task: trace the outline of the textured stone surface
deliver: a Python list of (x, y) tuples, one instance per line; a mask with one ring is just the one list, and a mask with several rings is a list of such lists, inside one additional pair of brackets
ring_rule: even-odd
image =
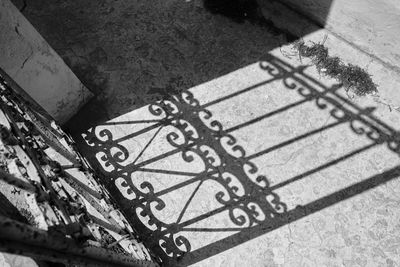
[[(160, 93), (183, 90), (215, 78), (252, 63), (266, 52), (286, 41), (283, 36), (276, 37), (263, 27), (256, 27), (248, 22), (237, 24), (222, 16), (212, 15), (204, 9), (201, 0), (191, 1), (175, 0), (117, 1), (105, 0), (95, 1), (60, 1), (49, 3), (45, 1), (34, 1), (28, 4), (24, 14), (61, 56), (83, 83), (98, 96), (92, 104), (86, 107), (87, 113), (78, 115), (80, 123), (87, 116), (87, 123), (93, 121), (95, 116), (111, 118), (147, 103)], [(103, 107), (99, 110), (95, 108), (99, 103)], [(19, 5), (18, 1), (13, 1)]]
[(76, 77), (63, 61), (35, 29), (9, 0), (0, 0), (0, 67), (10, 76), (37, 102), (60, 123), (64, 123), (74, 115), (79, 109), (90, 98), (91, 94)]
[[(191, 101), (189, 95), (172, 104), (171, 117), (163, 120), (165, 114), (153, 106), (145, 106), (84, 131), (80, 143), (89, 158), (104, 175), (104, 180), (140, 231), (148, 245), (166, 260), (175, 255), (178, 264), (204, 266), (395, 266), (400, 263), (398, 242), (399, 238), (399, 150), (398, 136), (400, 113), (377, 103), (373, 96), (351, 100), (343, 88), (329, 91), (336, 82), (322, 76), (311, 66), (303, 72), (297, 68), (309, 64), (304, 58), (301, 63), (297, 56), (289, 57), (290, 47), (272, 51), (273, 56), (188, 90), (199, 103)], [(275, 67), (268, 73), (269, 62), (285, 65), (286, 73), (280, 77)], [(170, 239), (169, 233), (174, 233), (176, 245), (164, 243)], [(263, 183), (262, 174), (268, 179), (269, 185)], [(171, 250), (163, 250), (163, 244)]]
[[(43, 10), (43, 1), (35, 1), (26, 9), (27, 15), (84, 81), (101, 96), (84, 110), (70, 124), (80, 148), (98, 171), (104, 175), (104, 181), (139, 231), (144, 242), (166, 260), (175, 253), (173, 264), (204, 266), (400, 266), (399, 208), (399, 132), (400, 125), (398, 75), (329, 34), (326, 44), (334, 55), (340, 55), (344, 60), (368, 68), (379, 88), (379, 96), (352, 98), (343, 88), (328, 92), (335, 83), (309, 67), (302, 73), (297, 67), (309, 64), (306, 59), (302, 59), (289, 47), (275, 49), (283, 40), (250, 23), (237, 24), (223, 17), (209, 14), (203, 9), (200, 1), (120, 1), (82, 2), (60, 1)], [(155, 97), (173, 93), (187, 95), (184, 90), (191, 92), (201, 107), (192, 101), (177, 100), (178, 109), (171, 109), (168, 119), (150, 104), (156, 104)], [(268, 61), (279, 62), (278, 58), (287, 63), (284, 77), (277, 77), (277, 71), (267, 72)], [(323, 42), (326, 30), (305, 37), (306, 41)], [(290, 28), (290, 14), (281, 9), (281, 25)], [(296, 24), (297, 30), (309, 33), (318, 29), (312, 25)], [(245, 201), (254, 203), (245, 208)], [(186, 147), (183, 136), (190, 141)], [(224, 130), (212, 134), (219, 127)], [(229, 171), (233, 176), (222, 176)], [(174, 110), (181, 112), (175, 117)]]
[[(376, 54), (372, 57), (364, 51), (358, 49), (351, 44), (334, 34), (328, 30), (321, 29), (306, 18), (287, 8), (278, 2), (271, 3), (265, 2), (262, 6), (263, 13), (265, 17), (271, 20), (279, 27), (290, 31), (298, 36), (302, 36), (302, 40), (310, 45), (314, 43), (323, 43), (328, 49), (329, 55), (339, 57), (345, 63), (350, 63), (358, 66), (366, 70), (371, 76), (373, 81), (377, 86), (378, 90), (378, 94), (374, 101), (391, 109), (393, 108), (399, 110), (400, 106), (400, 93), (397, 89), (400, 82), (399, 72), (386, 64)], [(291, 56), (296, 55), (296, 51), (290, 51), (284, 55)], [(391, 32), (394, 34), (395, 30)], [(357, 99), (352, 100), (357, 101)]]
[[(400, 3), (396, 0), (384, 0), (379, 2), (371, 0), (355, 0), (351, 1), (341, 0), (305, 0), (301, 1), (293, 0), (279, 0), (288, 4), (301, 12), (306, 14), (314, 19), (331, 31), (357, 46), (368, 53), (380, 59), (390, 67), (396, 70), (400, 73), (400, 52), (398, 48), (400, 41)], [(268, 0), (260, 0), (260, 2), (268, 2)]]

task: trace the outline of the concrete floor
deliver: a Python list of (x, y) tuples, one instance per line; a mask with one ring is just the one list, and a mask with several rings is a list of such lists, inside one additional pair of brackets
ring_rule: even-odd
[[(181, 91), (223, 75), (254, 62), (270, 50), (287, 41), (283, 35), (271, 31), (265, 27), (256, 27), (250, 23), (237, 23), (225, 17), (214, 15), (204, 9), (202, 1), (178, 1), (174, 0), (162, 1), (112, 1), (108, 0), (96, 1), (58, 1), (50, 2), (41, 0), (29, 3), (23, 13), (71, 68), (80, 79), (98, 97), (87, 108), (88, 118), (83, 118), (82, 111), (78, 118), (80, 122), (90, 123), (94, 121), (93, 112), (99, 115), (98, 121), (103, 121), (149, 103), (158, 95), (173, 91)], [(15, 0), (15, 5), (22, 5)], [(99, 111), (98, 106), (102, 107)]]
[[(190, 89), (177, 98), (140, 108), (86, 130), (82, 135), (85, 141), (81, 146), (103, 174), (106, 182), (143, 236), (145, 242), (166, 261), (175, 258), (171, 265), (222, 266), (379, 266), (397, 266), (399, 262), (399, 202), (400, 176), (398, 134), (400, 114), (379, 106), (369, 98), (355, 102), (350, 101), (343, 88), (330, 89), (335, 82), (323, 78), (311, 67), (303, 75), (296, 67), (303, 65), (297, 60), (284, 58), (279, 50), (275, 50), (270, 57), (241, 69)], [(276, 66), (282, 66), (279, 72)]]
[[(352, 98), (332, 80), (325, 77), (313, 67), (303, 68), (311, 62), (300, 58), (288, 47), (276, 48), (286, 41), (283, 36), (247, 22), (240, 23), (206, 12), (199, 1), (78, 1), (57, 1), (44, 5), (44, 1), (34, 1), (25, 9), (25, 14), (89, 88), (99, 95), (68, 124), (81, 150), (103, 177), (103, 181), (129, 217), (144, 241), (168, 265), (231, 266), (400, 266), (400, 161), (400, 112), (378, 102), (376, 97)], [(382, 95), (398, 104), (395, 91), (398, 77), (378, 72), (373, 74)], [(176, 95), (160, 102), (157, 96)], [(345, 44), (335, 43), (339, 50), (346, 51)]]

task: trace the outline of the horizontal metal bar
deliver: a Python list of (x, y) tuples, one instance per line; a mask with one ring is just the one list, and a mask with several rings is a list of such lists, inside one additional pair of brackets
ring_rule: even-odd
[(102, 248), (92, 247), (79, 247), (75, 241), (69, 238), (47, 232), (2, 216), (0, 216), (0, 250), (5, 252), (30, 256), (56, 262), (61, 262), (71, 264), (78, 264), (88, 266), (119, 266), (142, 267), (149, 267), (158, 266), (155, 262), (136, 259), (130, 256), (116, 253)]

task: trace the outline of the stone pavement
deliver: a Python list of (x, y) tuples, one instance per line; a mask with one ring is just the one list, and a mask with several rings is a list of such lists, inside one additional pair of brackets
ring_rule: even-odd
[(378, 85), (379, 95), (357, 98), (320, 73), (305, 58), (301, 59), (290, 46), (279, 47), (288, 40), (247, 22), (240, 24), (204, 11), (200, 1), (158, 1), (116, 2), (104, 1), (96, 8), (97, 2), (81, 1), (78, 9), (73, 1), (62, 1), (62, 5), (50, 5), (53, 23), (48, 23), (38, 0), (25, 10), (46, 38), (62, 56), (87, 86), (101, 96), (86, 107), (68, 126), (73, 132), (80, 149), (104, 178), (104, 182), (131, 220), (144, 242), (169, 265), (226, 266), (400, 266), (400, 166), (399, 155), (400, 99), (398, 74), (362, 53), (334, 34), (303, 22), (288, 11), (275, 12), (267, 7), (263, 9), (264, 14), (280, 27), (296, 33), (307, 41), (324, 42), (331, 54), (367, 69)]
[(400, 152), (399, 139), (400, 113), (376, 102), (373, 96), (355, 100), (333, 81), (316, 72), (315, 68), (277, 48), (257, 62), (164, 100), (158, 101), (87, 129), (82, 134), (81, 147), (89, 158), (104, 175), (104, 181), (130, 218), (145, 242), (166, 262), (172, 265), (225, 266), (394, 266), (399, 265), (400, 239), (399, 230)]

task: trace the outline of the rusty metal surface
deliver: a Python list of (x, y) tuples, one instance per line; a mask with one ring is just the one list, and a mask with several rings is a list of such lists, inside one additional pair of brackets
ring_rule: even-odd
[(90, 247), (84, 247), (80, 246), (72, 239), (56, 234), (52, 234), (46, 231), (40, 230), (28, 225), (0, 216), (0, 250), (11, 253), (15, 253), (30, 256), (37, 256), (41, 254), (43, 258), (48, 259), (49, 256), (53, 261), (71, 264), (79, 264), (85, 266), (139, 266), (143, 267), (158, 266), (154, 263), (149, 261), (137, 260), (128, 255), (118, 254), (102, 248)]
[[(0, 181), (13, 189), (13, 194), (17, 193), (29, 208), (25, 216), (30, 225), (0, 216), (0, 251), (30, 256), (48, 261), (78, 264), (88, 266), (158, 266), (148, 249), (137, 239), (137, 235), (114, 203), (110, 195), (99, 182), (90, 166), (74, 147), (74, 142), (52, 119), (20, 92), (21, 88), (12, 88), (18, 86), (0, 70)], [(20, 212), (22, 208), (17, 206)]]

